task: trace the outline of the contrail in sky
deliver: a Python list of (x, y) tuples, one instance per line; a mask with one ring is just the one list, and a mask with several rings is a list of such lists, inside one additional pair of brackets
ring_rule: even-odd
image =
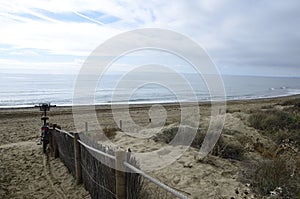
[(100, 25), (104, 25), (105, 24), (99, 21), (89, 17), (80, 13), (76, 11), (72, 12), (75, 13), (77, 15), (90, 21), (96, 23)]

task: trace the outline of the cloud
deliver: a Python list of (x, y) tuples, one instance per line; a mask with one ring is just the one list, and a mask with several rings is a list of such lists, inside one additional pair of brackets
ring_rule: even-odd
[[(9, 50), (19, 54), (22, 50), (31, 49), (47, 52), (49, 56), (73, 56), (79, 59), (85, 59), (91, 51), (104, 41), (121, 32), (137, 28), (150, 27), (167, 28), (187, 35), (204, 47), (221, 70), (226, 73), (233, 73), (238, 66), (240, 73), (246, 73), (257, 70), (265, 74), (275, 74), (284, 69), (298, 71), (300, 60), (300, 32), (299, 28), (300, 20), (299, 8), (300, 2), (296, 0), (284, 1), (252, 1), (226, 0), (222, 1), (214, 0), (190, 1), (142, 1), (130, 0), (121, 2), (113, 0), (101, 1), (95, 0), (87, 1), (81, 0), (69, 1), (47, 0), (43, 1), (35, 0), (20, 1), (13, 0), (0, 2), (0, 47), (5, 45)], [(7, 58), (5, 53), (1, 53), (0, 58)]]
[[(8, 59), (0, 59), (1, 66), (0, 69), (0, 73), (22, 73), (43, 74), (60, 74), (64, 73), (71, 74), (76, 74), (80, 68), (83, 62), (83, 60), (79, 60), (75, 59), (71, 61), (67, 62), (47, 61), (49, 62), (27, 62)], [(72, 68), (71, 72), (70, 68)]]

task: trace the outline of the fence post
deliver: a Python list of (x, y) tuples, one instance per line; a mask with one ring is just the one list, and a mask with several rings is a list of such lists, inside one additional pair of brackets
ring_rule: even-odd
[(123, 161), (124, 163), (126, 156), (126, 152), (124, 151), (116, 151), (116, 164), (115, 168), (116, 186), (116, 198), (119, 199), (125, 199), (126, 197), (125, 176), (125, 173)]
[(53, 146), (51, 153), (52, 153), (52, 157), (57, 158), (59, 153), (58, 152), (58, 146), (56, 140), (54, 136), (54, 134), (56, 131), (56, 129), (54, 129), (58, 126), (55, 124), (54, 123), (52, 127), (53, 127), (51, 134), (52, 134), (51, 138), (52, 136), (51, 140), (52, 138), (52, 148)]
[(80, 145), (78, 141), (79, 140), (79, 136), (77, 132), (75, 133), (74, 134), (74, 146), (75, 167), (76, 184), (80, 184), (82, 181), (81, 164), (81, 158)]
[(119, 127), (122, 131), (122, 120), (120, 120), (119, 123)]
[(85, 132), (88, 132), (88, 122), (85, 122)]

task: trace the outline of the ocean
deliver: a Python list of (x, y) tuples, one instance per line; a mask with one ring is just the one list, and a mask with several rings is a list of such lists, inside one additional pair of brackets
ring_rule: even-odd
[[(39, 103), (49, 103), (61, 106), (73, 104), (73, 97), (74, 83), (76, 79), (76, 75), (72, 75), (36, 74), (0, 74), (0, 108), (17, 107), (29, 107)], [(152, 83), (141, 85), (136, 89), (131, 91), (125, 90), (119, 91), (112, 99), (112, 93), (116, 90), (115, 87), (122, 76), (115, 74), (105, 75), (99, 82), (95, 94), (95, 104), (108, 104), (112, 102), (117, 103), (130, 103), (134, 104), (145, 103), (161, 103), (183, 101), (191, 101), (188, 97), (185, 99), (177, 99), (178, 95), (185, 96), (186, 90), (182, 87), (181, 82), (172, 81), (172, 77), (166, 74), (161, 77), (170, 82), (169, 87), (164, 86)], [(265, 98), (300, 94), (300, 78), (292, 77), (268, 77), (246, 76), (232, 76), (226, 75), (222, 77), (223, 79), (227, 100), (239, 100)], [(192, 87), (197, 97), (197, 101), (209, 101), (211, 98), (203, 80), (198, 75), (190, 74), (183, 74)], [(142, 79), (144, 75), (150, 74), (142, 74), (123, 81), (122, 84), (135, 83), (136, 79)], [(169, 88), (176, 88), (177, 93), (172, 92)], [(128, 92), (130, 93), (130, 98), (127, 100)]]

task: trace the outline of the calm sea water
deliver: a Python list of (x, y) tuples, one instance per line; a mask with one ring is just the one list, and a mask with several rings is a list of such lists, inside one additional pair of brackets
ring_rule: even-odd
[[(15, 74), (0, 74), (0, 108), (7, 107), (30, 106), (43, 102), (50, 102), (57, 105), (73, 105), (73, 96), (74, 82), (77, 76), (71, 75), (59, 75)], [(272, 77), (235, 76), (223, 76), (227, 99), (247, 99), (262, 98), (300, 94), (300, 78)], [(187, 97), (186, 99), (177, 99), (178, 93), (172, 93), (170, 89), (156, 84), (148, 84), (138, 87), (135, 91), (121, 90), (117, 92), (116, 97), (112, 99), (112, 94), (118, 81), (120, 80), (120, 75), (106, 75), (99, 83), (95, 93), (95, 104), (103, 104), (113, 102), (121, 103), (128, 102), (125, 96), (130, 92), (131, 96), (129, 100), (130, 103), (168, 102), (185, 101), (192, 100)], [(190, 74), (184, 74), (185, 77), (191, 85), (197, 97), (198, 101), (206, 101), (211, 99), (203, 80), (196, 75)], [(187, 92), (180, 82), (173, 81), (171, 76), (166, 74), (161, 77), (170, 82), (171, 87), (177, 88), (177, 92), (182, 96), (189, 96)], [(122, 82), (122, 84), (134, 84), (137, 79), (144, 79), (143, 75), (139, 75)]]

